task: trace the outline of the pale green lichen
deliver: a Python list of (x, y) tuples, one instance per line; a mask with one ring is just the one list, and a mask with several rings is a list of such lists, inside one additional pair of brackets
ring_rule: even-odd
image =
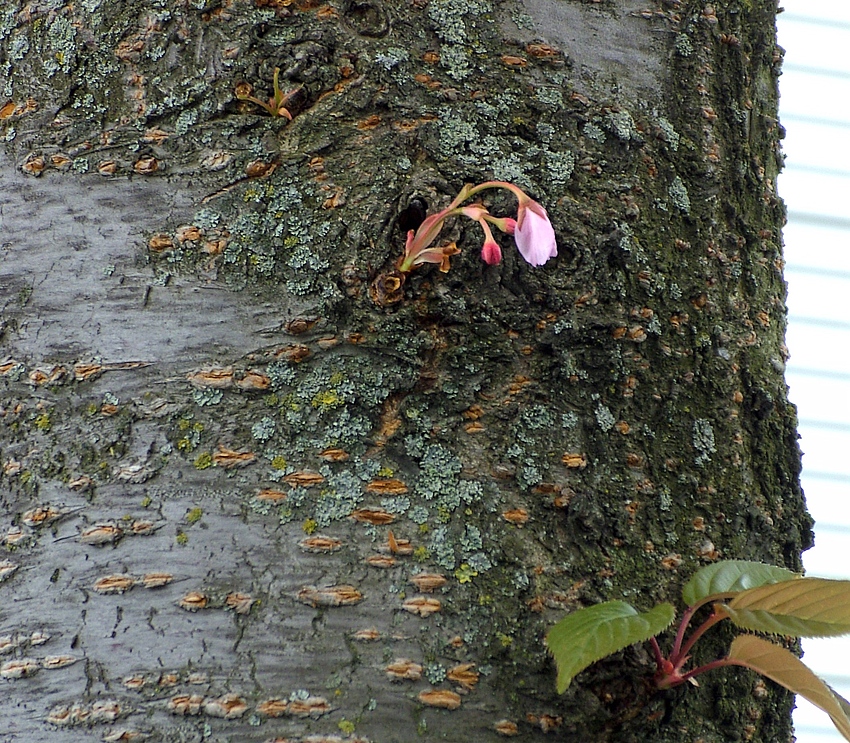
[(486, 571), (492, 568), (492, 563), (488, 556), (483, 552), (478, 552), (470, 555), (467, 559), (467, 563), (471, 569), (475, 572), (476, 576), (480, 572)]
[[(329, 266), (329, 262), (315, 251), (310, 244), (300, 244), (292, 253), (287, 260), (287, 265), (292, 268), (298, 271), (310, 271), (318, 273), (326, 271)], [(320, 238), (327, 233), (328, 227), (327, 222), (324, 225), (316, 227), (315, 235)]]
[(511, 152), (506, 156), (497, 158), (492, 161), (491, 166), (491, 171), (495, 179), (513, 183), (523, 188), (530, 189), (532, 184), (525, 172), (527, 166), (520, 154), (516, 152)]
[(596, 408), (595, 415), (600, 428), (605, 432), (610, 431), (616, 423), (616, 419), (608, 407), (600, 403)]
[(678, 150), (680, 140), (680, 136), (671, 123), (665, 117), (659, 117), (658, 124), (666, 142), (674, 152)]
[(439, 38), (444, 41), (456, 44), (461, 44), (467, 41), (468, 35), (464, 19), (467, 14), (476, 15), (482, 15), (492, 10), (490, 3), (483, 0), (466, 0), (462, 2), (455, 0), (431, 0), (427, 6), (427, 13)]
[(540, 141), (547, 144), (551, 142), (555, 132), (555, 128), (547, 122), (538, 122), (536, 126), (536, 131)]
[(197, 121), (199, 114), (198, 109), (186, 109), (180, 113), (175, 122), (175, 133), (179, 135), (186, 134), (189, 130)]
[[(306, 296), (314, 292), (315, 286), (315, 279), (311, 276), (297, 275), (287, 279), (284, 285), (287, 293), (293, 296)], [(272, 275), (270, 269), (266, 275)]]
[(194, 213), (193, 220), (192, 219), (194, 225), (204, 229), (210, 229), (219, 225), (223, 220), (221, 213), (213, 209), (204, 207)]
[(714, 432), (710, 421), (703, 419), (696, 419), (693, 424), (693, 432), (692, 439), (694, 447), (697, 452), (695, 459), (695, 463), (699, 466), (703, 466), (711, 459), (711, 455), (716, 452), (716, 446)]
[(295, 382), (297, 375), (294, 369), (288, 362), (282, 361), (276, 361), (269, 364), (265, 370), (270, 379), (272, 388), (277, 390), (283, 387), (292, 386)]
[(563, 108), (563, 97), (562, 93), (558, 88), (550, 87), (540, 87), (535, 92), (535, 99), (539, 102), (545, 105), (550, 106), (557, 110)]
[(519, 419), (513, 428), (513, 437), (515, 441), (531, 445), (536, 443), (541, 432), (549, 432), (556, 422), (551, 410), (544, 405), (534, 404), (524, 409), (520, 415)]
[(608, 129), (622, 141), (628, 141), (632, 139), (636, 139), (640, 136), (633, 118), (628, 111), (622, 110), (623, 111), (610, 112), (607, 116), (605, 122)]
[(440, 63), (441, 67), (445, 68), (448, 75), (455, 80), (465, 80), (471, 73), (470, 56), (462, 46), (446, 46), (441, 50)]
[(408, 518), (415, 523), (419, 525), (425, 524), (429, 518), (429, 512), (427, 508), (420, 505), (412, 508), (407, 514)]
[(668, 292), (671, 299), (675, 300), (679, 300), (682, 298), (683, 294), (681, 287), (675, 282), (671, 282), (668, 286)]
[(343, 408), (337, 413), (336, 417), (324, 423), (324, 446), (354, 446), (362, 442), (372, 429), (372, 424), (369, 419), (362, 415), (351, 413), (348, 408)]
[(677, 208), (685, 214), (690, 214), (691, 205), (689, 195), (686, 187), (681, 177), (676, 174), (668, 189), (668, 193), (673, 204)]
[(634, 246), (634, 232), (627, 222), (617, 222), (616, 225), (617, 229), (620, 234), (618, 244), (619, 248), (624, 252), (628, 253), (631, 252)]
[(483, 487), (481, 483), (476, 481), (460, 480), (455, 482), (442, 493), (437, 500), (438, 507), (445, 509), (450, 512), (453, 512), (463, 504), (468, 505), (481, 500), (483, 493)]
[(359, 503), (362, 488), (360, 479), (353, 473), (348, 470), (343, 470), (336, 473), (329, 473), (324, 469), (328, 485), (342, 497), (356, 499)]
[(605, 143), (606, 136), (603, 130), (592, 122), (587, 122), (582, 129), (583, 134), (588, 138), (601, 144)]
[(437, 564), (447, 570), (453, 570), (456, 564), (455, 551), (450, 543), (448, 527), (444, 526), (440, 526), (434, 530), (429, 544), (430, 548), (430, 552)]
[(261, 420), (252, 425), (251, 431), (253, 438), (259, 441), (268, 441), (275, 434), (276, 424), (274, 420), (267, 416), (264, 416)]
[(195, 403), (199, 406), (209, 406), (219, 404), (223, 397), (223, 390), (208, 388), (206, 389), (197, 389), (193, 391), (192, 396)]
[(30, 45), (28, 37), (24, 34), (19, 32), (13, 35), (11, 40), (8, 45), (7, 49), (7, 53), (11, 62), (21, 62), (30, 49)]
[(460, 545), (465, 557), (469, 554), (474, 553), (482, 549), (483, 543), (481, 532), (479, 528), (473, 525), (466, 525), (463, 535), (460, 540)]
[(262, 501), (255, 497), (248, 500), (248, 505), (254, 513), (261, 515), (268, 515), (272, 509), (272, 504), (266, 501)]
[(575, 165), (575, 157), (570, 151), (560, 152), (549, 152), (545, 152), (546, 170), (552, 185), (559, 188), (565, 187), (570, 179)]
[(403, 49), (395, 47), (390, 47), (384, 52), (379, 52), (375, 54), (374, 59), (375, 63), (389, 71), (396, 67), (401, 63), (409, 60), (409, 53)]
[(652, 334), (657, 335), (661, 335), (662, 331), (662, 326), (658, 316), (654, 315), (650, 319), (646, 326), (646, 332)]
[(531, 458), (527, 458), (524, 463), (517, 469), (517, 482), (526, 490), (530, 489), (542, 482), (544, 478), (543, 473), (536, 463)]
[(378, 477), (381, 467), (380, 463), (376, 459), (370, 458), (364, 458), (355, 462), (354, 469), (354, 474), (364, 482), (368, 482)]
[(535, 27), (533, 18), (518, 7), (513, 7), (510, 12), (511, 18), (518, 28), (523, 29), (533, 30)]
[(420, 470), (417, 480), (416, 490), (418, 494), (428, 500), (433, 500), (455, 484), (456, 476), (462, 471), (462, 463), (446, 448), (438, 444), (428, 446), (420, 465)]
[(404, 437), (404, 446), (406, 454), (414, 459), (418, 459), (424, 456), (428, 443), (427, 437), (421, 434), (414, 434)]
[(686, 34), (682, 33), (675, 38), (674, 46), (676, 51), (680, 56), (685, 58), (689, 57), (693, 54), (694, 48), (689, 38)]
[(381, 499), (381, 507), (389, 513), (398, 514), (403, 514), (410, 508), (411, 504), (410, 498), (403, 496), (396, 496), (398, 497), (385, 498)]
[(340, 491), (325, 489), (315, 501), (313, 519), (319, 526), (324, 528), (334, 521), (338, 521), (347, 518), (352, 512), (358, 508), (361, 497), (359, 493)]
[(9, 4), (4, 10), (0, 11), (0, 39), (4, 39), (8, 37), (10, 33), (14, 30), (17, 24), (17, 17), (19, 10), (19, 6)]
[(466, 120), (456, 111), (444, 111), (440, 113), (439, 126), (440, 148), (443, 156), (448, 158), (453, 155), (463, 155), (470, 144), (478, 142), (481, 138), (481, 134), (473, 123)]
[(571, 429), (575, 428), (578, 424), (580, 419), (576, 413), (572, 411), (568, 411), (568, 412), (561, 415), (561, 426), (566, 429)]
[[(312, 497), (310, 493), (306, 488), (300, 487), (295, 487), (288, 493), (287, 500), (287, 505), (292, 509), (296, 509), (307, 503), (312, 501)], [(279, 478), (271, 478), (276, 480)]]
[[(45, 60), (45, 69), (49, 69), (46, 62), (54, 60), (58, 63), (58, 67), (66, 74), (70, 72), (75, 61), (77, 48), (76, 35), (76, 30), (69, 20), (63, 15), (57, 15), (51, 23), (47, 31), (47, 41), (53, 52), (52, 60)], [(51, 72), (48, 71), (48, 78)]]
[(425, 667), (424, 674), (429, 682), (435, 686), (443, 682), (446, 678), (447, 671), (446, 671), (445, 667), (438, 663), (428, 663)]

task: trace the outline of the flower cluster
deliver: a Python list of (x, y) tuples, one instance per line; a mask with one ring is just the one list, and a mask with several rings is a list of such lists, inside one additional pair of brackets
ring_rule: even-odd
[[(460, 252), (454, 243), (438, 247), (431, 247), (441, 231), (446, 218), (461, 215), (478, 222), (485, 234), (481, 254), (482, 260), (489, 265), (498, 265), (502, 258), (501, 248), (494, 238), (489, 225), (493, 225), (503, 232), (513, 235), (517, 248), (524, 259), (533, 266), (540, 266), (558, 254), (554, 230), (544, 207), (532, 199), (514, 184), (498, 181), (489, 181), (475, 186), (466, 184), (447, 208), (426, 218), (417, 230), (408, 231), (404, 256), (397, 262), (397, 269), (402, 274), (407, 274), (417, 266), (426, 263), (438, 264), (443, 272), (449, 271), (449, 257)], [(465, 207), (460, 205), (479, 192), (491, 188), (501, 188), (511, 191), (518, 200), (517, 219), (492, 217), (483, 205), (476, 203)]]

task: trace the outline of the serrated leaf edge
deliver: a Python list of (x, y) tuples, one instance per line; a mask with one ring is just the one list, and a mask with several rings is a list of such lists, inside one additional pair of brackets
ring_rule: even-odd
[[(609, 601), (580, 609), (568, 615), (550, 628), (545, 639), (546, 647), (554, 657), (558, 671), (557, 682), (557, 690), (559, 694), (564, 693), (576, 675), (599, 660), (634, 644), (645, 641), (661, 632), (672, 624), (675, 618), (675, 608), (669, 603), (658, 604), (647, 612), (639, 612), (626, 602), (620, 601)], [(615, 643), (611, 648), (602, 653), (595, 652), (583, 660), (587, 661), (575, 666), (572, 673), (566, 674), (563, 667), (558, 660), (561, 650), (569, 653), (570, 647), (563, 648), (557, 652), (551, 646), (551, 635), (568, 620), (576, 621), (581, 615), (600, 611), (603, 607), (610, 609), (628, 609), (632, 613), (613, 617), (607, 621), (600, 622), (595, 629), (610, 628), (613, 622), (641, 619), (664, 619), (663, 624), (654, 624), (639, 633), (628, 635), (625, 641)], [(575, 652), (583, 652), (585, 647), (577, 647)], [(661, 611), (667, 609), (668, 618), (662, 615)], [(594, 634), (589, 632), (588, 640)]]
[[(732, 597), (744, 592), (764, 586), (801, 578), (801, 574), (795, 573), (784, 568), (759, 562), (742, 560), (728, 560), (705, 566), (692, 575), (682, 589), (682, 598), (686, 605), (695, 606)], [(716, 580), (717, 576), (721, 574), (724, 569), (734, 572), (738, 568), (735, 583), (746, 574), (746, 570), (766, 570), (773, 573), (757, 586), (744, 589), (726, 590), (690, 597), (688, 592), (708, 573), (709, 588)]]
[[(714, 608), (740, 627), (772, 634), (784, 634), (802, 637), (831, 637), (850, 634), (850, 581), (819, 578), (800, 578), (789, 585), (784, 582), (763, 585), (737, 593), (728, 604), (717, 604)], [(839, 608), (849, 607), (847, 615), (826, 620), (817, 618), (817, 613), (830, 608), (829, 599), (840, 600)], [(805, 616), (813, 612), (816, 616)], [(828, 596), (823, 596), (825, 590)]]

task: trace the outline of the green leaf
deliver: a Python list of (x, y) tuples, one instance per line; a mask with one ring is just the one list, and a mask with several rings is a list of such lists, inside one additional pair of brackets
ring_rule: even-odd
[(780, 646), (752, 635), (742, 635), (733, 640), (727, 659), (738, 665), (747, 667), (765, 676), (789, 690), (802, 696), (827, 713), (845, 740), (850, 741), (850, 703), (837, 694), (793, 654)]
[(620, 601), (611, 601), (578, 610), (570, 614), (553, 626), (546, 637), (546, 645), (554, 657), (558, 669), (557, 686), (558, 693), (564, 693), (574, 676), (593, 663), (632, 644), (644, 641), (658, 634), (671, 624), (675, 617), (675, 607), (666, 603), (658, 605), (648, 612), (641, 614), (627, 603)]
[(739, 592), (764, 585), (782, 582), (799, 578), (800, 575), (786, 569), (761, 563), (741, 560), (730, 560), (713, 563), (697, 571), (683, 588), (683, 600), (687, 606), (692, 606), (712, 596)]
[(828, 637), (850, 633), (850, 581), (818, 578), (801, 578), (797, 580), (763, 586), (739, 593), (727, 605), (717, 605), (717, 611), (729, 617), (736, 625), (748, 629), (768, 633), (806, 637)]

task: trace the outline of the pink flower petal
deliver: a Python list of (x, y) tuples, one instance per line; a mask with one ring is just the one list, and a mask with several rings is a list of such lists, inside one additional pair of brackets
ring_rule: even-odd
[(523, 258), (530, 264), (534, 266), (540, 266), (544, 264), (551, 258), (557, 256), (557, 247), (554, 230), (545, 209), (532, 199), (526, 206), (520, 205), (517, 223), (514, 236), (517, 247)]

